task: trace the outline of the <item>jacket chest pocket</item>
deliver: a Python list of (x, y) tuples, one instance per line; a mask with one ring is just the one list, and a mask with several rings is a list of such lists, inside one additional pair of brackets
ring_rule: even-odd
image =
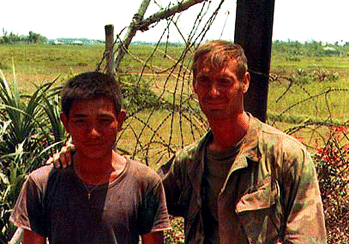
[(246, 236), (250, 243), (277, 243), (282, 235), (281, 221), (282, 217), (282, 210), (280, 202), (280, 191), (279, 184), (276, 182), (272, 183), (268, 181), (254, 191), (244, 195), (240, 198), (236, 205), (236, 209), (235, 209)]

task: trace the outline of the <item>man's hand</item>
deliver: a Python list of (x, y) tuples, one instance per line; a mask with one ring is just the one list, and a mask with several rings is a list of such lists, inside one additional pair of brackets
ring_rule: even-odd
[(60, 151), (56, 153), (47, 160), (46, 164), (54, 164), (55, 168), (63, 168), (63, 169), (71, 165), (72, 161), (72, 153), (76, 152), (75, 151), (75, 147), (73, 144), (69, 143), (68, 144), (62, 147)]
[(164, 242), (164, 236), (163, 231), (158, 231), (156, 232), (151, 232), (141, 236), (142, 238), (142, 244), (163, 244)]
[(26, 244), (45, 244), (46, 242), (46, 238), (32, 231), (27, 230), (25, 229), (24, 231), (23, 242), (21, 243)]

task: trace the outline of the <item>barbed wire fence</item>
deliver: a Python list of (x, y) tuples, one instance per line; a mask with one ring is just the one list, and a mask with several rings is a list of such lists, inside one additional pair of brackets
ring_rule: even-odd
[[(230, 17), (228, 12), (224, 13), (222, 6), (225, 1), (221, 0), (218, 4), (213, 5), (213, 1), (201, 0), (188, 0), (179, 2), (163, 7), (155, 0), (143, 0), (140, 7), (129, 26), (116, 35), (116, 41), (111, 44), (115, 63), (110, 69), (115, 70), (124, 85), (140, 88), (145, 81), (150, 81), (148, 85), (156, 94), (155, 103), (140, 105), (136, 111), (128, 109), (129, 113), (125, 129), (120, 135), (120, 141), (124, 137), (129, 137), (129, 129), (133, 135), (134, 149), (125, 150), (133, 156), (137, 156), (142, 160), (153, 160), (156, 164), (158, 160), (151, 159), (150, 149), (156, 145), (162, 148), (162, 153), (170, 155), (183, 146), (197, 139), (207, 130), (208, 126), (199, 109), (191, 88), (191, 59), (193, 51), (206, 37), (218, 15), (225, 17), (225, 22)], [(269, 114), (268, 123), (275, 126), (276, 122), (286, 120), (289, 112), (322, 96), (327, 102), (329, 93), (344, 93), (347, 89), (335, 89), (331, 88), (318, 94), (311, 94), (300, 84), (287, 77), (280, 77), (270, 74), (263, 74), (270, 77), (270, 82), (285, 81), (290, 84), (275, 102), (280, 101), (296, 87), (300, 88), (304, 93), (304, 99), (291, 104), (282, 112)], [(155, 28), (160, 39), (145, 53), (139, 54), (139, 50), (134, 52), (130, 46), (132, 39), (138, 31), (144, 32)], [(299, 125), (285, 130), (288, 134), (293, 134), (311, 124), (324, 125), (336, 124), (331, 113), (331, 108), (327, 105), (328, 118), (320, 121), (307, 118), (296, 120)], [(181, 31), (183, 27), (179, 25), (182, 11), (190, 11), (191, 15), (195, 16), (193, 23), (184, 23), (186, 27), (191, 24), (191, 31), (186, 35)], [(171, 46), (170, 35), (173, 35), (173, 26), (176, 33), (181, 36), (183, 45), (176, 47)], [(145, 13), (150, 4), (158, 6), (160, 11), (144, 19)], [(138, 93), (130, 93), (134, 102), (136, 97), (144, 95), (139, 89)], [(107, 58), (107, 52), (96, 69), (101, 69), (102, 61)], [(137, 77), (130, 78), (130, 74), (137, 74)], [(172, 47), (176, 49), (177, 53), (171, 52)], [(192, 6), (199, 6), (194, 12)], [(157, 25), (161, 22), (166, 22), (163, 26)], [(225, 25), (223, 23), (221, 33), (223, 33)], [(168, 133), (162, 133), (166, 127)], [(137, 67), (129, 64), (138, 63)], [(155, 116), (156, 124), (152, 122)], [(162, 114), (158, 115), (161, 108)], [(125, 97), (127, 101), (131, 97)], [(216, 39), (221, 38), (217, 35)], [(128, 105), (132, 105), (131, 101)]]
[[(273, 77), (272, 82), (288, 82), (288, 84), (283, 92), (273, 102), (278, 103), (286, 97), (300, 91), (305, 95), (302, 98), (287, 105), (284, 109), (277, 113), (268, 112), (268, 123), (275, 126), (279, 123), (287, 122), (290, 125), (284, 130), (287, 134), (292, 135), (303, 142), (308, 148), (311, 153), (315, 163), (320, 187), (322, 200), (324, 205), (325, 221), (327, 232), (327, 243), (332, 244), (345, 243), (349, 243), (349, 194), (349, 177), (348, 173), (349, 163), (349, 148), (348, 125), (348, 119), (337, 119), (333, 111), (335, 106), (341, 106), (346, 107), (346, 99), (349, 89), (328, 87), (319, 92), (314, 93), (304, 85), (296, 82), (288, 77)], [(312, 108), (317, 116), (294, 115), (304, 107), (308, 107), (313, 101)], [(341, 105), (336, 104), (338, 100), (332, 101), (333, 96), (342, 97)], [(319, 83), (320, 86), (322, 81), (314, 81)], [(318, 105), (322, 102), (322, 107)]]
[[(142, 11), (136, 14), (126, 36), (123, 40), (117, 34), (116, 63), (115, 69), (120, 75), (126, 60), (123, 55), (127, 55), (128, 59), (141, 64), (137, 77), (131, 85), (139, 88), (143, 80), (151, 78), (151, 89), (156, 91), (155, 103), (145, 104), (130, 114), (124, 129), (119, 138), (120, 146), (129, 141), (133, 145), (127, 153), (155, 168), (167, 160), (179, 149), (196, 140), (206, 132), (208, 125), (199, 108), (191, 88), (191, 59), (193, 51), (204, 40), (219, 12), (222, 13), (223, 0), (213, 9), (211, 1), (187, 1), (171, 8), (162, 9), (159, 13), (152, 16), (142, 22)], [(317, 93), (310, 91), (301, 83), (287, 76), (278, 77), (272, 74), (263, 74), (269, 76), (270, 82), (279, 82), (288, 83), (284, 91), (272, 102), (279, 103), (286, 97), (299, 90), (304, 94), (302, 98), (289, 104), (282, 110), (278, 112), (268, 111), (268, 123), (277, 127), (280, 122), (288, 122), (288, 128), (282, 128), (286, 133), (296, 137), (307, 134), (307, 138), (299, 138), (312, 152), (317, 165), (320, 185), (325, 208), (326, 223), (328, 234), (328, 243), (345, 243), (349, 240), (348, 233), (349, 220), (347, 213), (349, 208), (348, 189), (349, 180), (345, 172), (348, 168), (349, 152), (348, 147), (349, 141), (347, 129), (348, 120), (337, 121), (333, 115), (330, 95), (341, 96), (348, 93), (349, 89), (343, 88), (329, 88)], [(159, 40), (148, 55), (143, 58), (129, 50), (130, 38), (139, 30), (145, 31), (150, 28), (157, 28), (156, 24), (161, 20), (166, 22), (165, 28), (158, 32), (161, 33)], [(196, 14), (196, 18), (192, 25), (192, 29), (187, 36), (181, 31), (181, 26), (177, 23), (180, 16), (179, 12), (197, 4), (202, 4), (200, 9)], [(184, 45), (180, 47), (179, 55), (175, 56), (170, 52), (169, 44), (170, 26), (174, 26), (182, 38)], [(321, 115), (313, 117), (295, 115), (294, 111), (312, 102), (315, 106), (311, 108)], [(324, 102), (324, 108), (319, 109), (317, 103), (321, 98)], [(157, 66), (156, 57), (162, 57), (162, 64)], [(163, 64), (165, 59), (170, 61), (165, 68)], [(320, 77), (324, 78), (327, 74), (318, 72)], [(156, 26), (149, 27), (149, 22)], [(224, 24), (221, 31), (224, 32)]]
[[(110, 28), (106, 26), (106, 35), (109, 39), (106, 43), (106, 51), (95, 69), (114, 74), (120, 82), (126, 104), (125, 108), (128, 113), (123, 129), (118, 138), (119, 151), (155, 168), (172, 156), (178, 149), (196, 140), (207, 131), (208, 125), (200, 111), (191, 89), (191, 56), (196, 47), (203, 41), (210, 28), (220, 12), (224, 0), (220, 0), (217, 6), (213, 0), (191, 0), (179, 1), (174, 4), (170, 3), (166, 6), (161, 6), (159, 0), (143, 0), (130, 25), (119, 32), (114, 40), (114, 35)], [(133, 38), (138, 31), (146, 31), (157, 28), (159, 39), (140, 56), (138, 52), (134, 52), (129, 47)], [(192, 23), (183, 23), (192, 27), (187, 35), (181, 31), (181, 27), (178, 23), (182, 12), (195, 5), (201, 5), (192, 14), (197, 16)], [(180, 35), (184, 44), (178, 47), (175, 54), (171, 53), (172, 44), (170, 40), (173, 26), (176, 33)], [(23, 236), (23, 228), (18, 228), (9, 243), (14, 244), (21, 243)], [(160, 11), (144, 19), (145, 13), (150, 4), (158, 6)], [(166, 22), (165, 27), (158, 27), (160, 22)], [(130, 68), (130, 63), (136, 65)]]
[[(199, 108), (191, 88), (191, 59), (193, 51), (205, 38), (218, 14), (222, 12), (223, 0), (216, 4), (212, 1), (202, 0), (190, 0), (178, 2), (164, 7), (160, 5), (158, 1), (143, 0), (138, 11), (134, 16), (129, 26), (116, 35), (116, 40), (110, 46), (113, 51), (112, 55), (107, 51), (96, 69), (102, 69), (103, 60), (114, 59), (115, 65), (108, 62), (104, 68), (106, 72), (113, 73), (114, 69), (122, 85), (128, 114), (124, 129), (120, 134), (118, 139), (119, 149), (126, 154), (156, 168), (160, 164), (167, 160), (179, 149), (198, 139), (207, 131), (208, 125)], [(147, 54), (141, 55), (137, 52), (133, 52), (130, 47), (132, 39), (138, 31), (146, 31), (156, 28), (160, 38), (148, 49)], [(191, 10), (196, 17), (193, 23), (184, 23), (192, 25), (189, 34), (184, 34), (179, 23), (182, 12), (194, 6), (198, 6), (195, 11)], [(159, 7), (160, 11), (143, 20), (145, 13), (150, 3)], [(172, 43), (170, 37), (174, 32), (181, 37), (181, 42), (185, 44), (177, 46)], [(157, 26), (161, 21), (167, 23), (162, 27)], [(229, 18), (229, 12), (225, 12), (225, 18)], [(143, 105), (138, 101), (142, 96)], [(172, 47), (176, 49), (175, 53), (171, 52)], [(136, 63), (137, 68), (129, 66)], [(137, 108), (133, 108), (134, 104), (138, 104)], [(223, 25), (221, 32), (225, 31)]]
[[(123, 86), (128, 88), (124, 90), (125, 97), (128, 102), (126, 108), (129, 112), (124, 129), (120, 135), (118, 141), (121, 151), (155, 168), (165, 162), (179, 149), (193, 142), (203, 135), (208, 130), (208, 124), (200, 110), (191, 88), (191, 59), (193, 52), (198, 45), (204, 41), (212, 25), (219, 14), (226, 17), (220, 33), (224, 33), (225, 23), (230, 13), (222, 10), (223, 0), (213, 6), (212, 1), (198, 0), (188, 0), (163, 8), (157, 1), (144, 0), (129, 26), (116, 35), (116, 40), (113, 44), (116, 64), (112, 68), (120, 79)], [(288, 105), (282, 110), (278, 112), (268, 111), (268, 123), (277, 127), (279, 122), (285, 122), (289, 124), (287, 128), (282, 128), (286, 133), (295, 136), (307, 134), (307, 138), (300, 139), (315, 155), (324, 204), (329, 243), (347, 243), (349, 236), (342, 233), (348, 233), (349, 220), (347, 216), (348, 202), (347, 194), (349, 181), (348, 177), (343, 174), (348, 167), (349, 152), (348, 148), (349, 142), (347, 130), (340, 128), (347, 128), (348, 120), (337, 121), (333, 115), (330, 94), (340, 96), (349, 92), (347, 88), (329, 88), (317, 93), (310, 91), (302, 84), (286, 76), (279, 77), (272, 74), (262, 74), (269, 76), (270, 82), (279, 82), (288, 83), (284, 91), (273, 101), (277, 104), (296, 90), (300, 90), (304, 95), (301, 99)], [(159, 35), (158, 41), (148, 50), (147, 55), (140, 55), (139, 50), (134, 53), (130, 47), (132, 39), (138, 31), (146, 31), (156, 28)], [(182, 27), (179, 23), (181, 12), (186, 10), (197, 16), (193, 22), (184, 24), (192, 26), (190, 31), (187, 35), (182, 31)], [(312, 109), (322, 116), (311, 117), (295, 115), (294, 111), (312, 102), (316, 105)], [(160, 11), (143, 20), (145, 12), (150, 3), (159, 6)], [(182, 39), (183, 45), (175, 47), (169, 41), (174, 29)], [(319, 99), (324, 100), (325, 108), (319, 109), (316, 104)], [(133, 69), (129, 64), (134, 62), (139, 64), (137, 69)], [(163, 26), (158, 25), (160, 21), (167, 23)], [(147, 96), (140, 101), (136, 97)], [(132, 108), (133, 103), (138, 104), (137, 108)], [(193, 5), (200, 6), (193, 11)], [(173, 53), (171, 49), (176, 49), (178, 53)], [(133, 72), (138, 75), (132, 76)], [(219, 39), (221, 35), (214, 38)]]

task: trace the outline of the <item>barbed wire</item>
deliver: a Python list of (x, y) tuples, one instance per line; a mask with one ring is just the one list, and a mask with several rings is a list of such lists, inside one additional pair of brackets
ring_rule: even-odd
[[(156, 104), (140, 106), (128, 115), (124, 131), (120, 134), (119, 141), (126, 137), (133, 148), (128, 154), (152, 165), (158, 164), (172, 156), (175, 151), (193, 142), (203, 135), (208, 130), (208, 124), (199, 108), (191, 86), (191, 56), (193, 51), (205, 38), (221, 10), (224, 0), (221, 0), (214, 9), (211, 1), (202, 1), (201, 6), (197, 11), (191, 30), (185, 35), (180, 24), (181, 13), (177, 13), (165, 19), (165, 26), (160, 26), (158, 20), (150, 28), (158, 28), (157, 32), (159, 36), (158, 41), (155, 42), (147, 56), (139, 56), (130, 49), (123, 45), (122, 35), (126, 29), (122, 29), (116, 36), (114, 54), (118, 53), (120, 48), (124, 49), (128, 59), (141, 64), (139, 69), (131, 72), (126, 68), (118, 74), (137, 73), (139, 78), (131, 84), (126, 80), (122, 80), (126, 85), (138, 87), (146, 80), (151, 80), (150, 85), (156, 96)], [(333, 121), (333, 117), (329, 103), (328, 94), (338, 92), (347, 92), (349, 89), (331, 88), (313, 95), (300, 83), (289, 77), (282, 77), (272, 74), (265, 74), (249, 69), (249, 72), (268, 77), (270, 82), (283, 80), (289, 83), (283, 92), (277, 98), (275, 102), (278, 103), (283, 99), (297, 86), (306, 95), (302, 99), (291, 104), (278, 113), (269, 113), (268, 123), (275, 126), (277, 121), (285, 121), (291, 110), (318, 98), (323, 97), (325, 101), (328, 117), (318, 121), (314, 119), (304, 118), (296, 125), (285, 129), (285, 133), (294, 134), (305, 129), (312, 130), (313, 135), (321, 136), (315, 131), (322, 126), (335, 125), (339, 123)], [(170, 53), (170, 36), (174, 33), (169, 29), (173, 28), (181, 36), (183, 43), (179, 56), (174, 57)], [(158, 65), (153, 61), (160, 57), (170, 61), (166, 66), (162, 64)], [(153, 0), (152, 4), (158, 6), (160, 11), (171, 8), (170, 4), (163, 8), (158, 1)], [(106, 56), (105, 53), (98, 67), (100, 67)], [(227, 12), (226, 20), (231, 13)], [(120, 66), (122, 66), (127, 61), (123, 61)], [(221, 37), (225, 27), (223, 25)], [(132, 139), (128, 138), (132, 135)]]

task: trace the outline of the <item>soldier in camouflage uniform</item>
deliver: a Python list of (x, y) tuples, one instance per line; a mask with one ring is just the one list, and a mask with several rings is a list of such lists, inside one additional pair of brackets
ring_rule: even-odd
[(201, 108), (209, 121), (210, 131), (199, 141), (178, 152), (169, 163), (162, 167), (163, 181), (166, 193), (169, 214), (184, 217), (186, 243), (222, 243), (226, 244), (265, 243), (326, 243), (326, 238), (323, 209), (316, 173), (312, 160), (303, 145), (293, 138), (261, 122), (243, 109), (243, 97), (249, 86), (250, 76), (247, 70), (247, 60), (241, 47), (226, 41), (209, 41), (199, 47), (194, 56), (193, 71), (193, 86)]

